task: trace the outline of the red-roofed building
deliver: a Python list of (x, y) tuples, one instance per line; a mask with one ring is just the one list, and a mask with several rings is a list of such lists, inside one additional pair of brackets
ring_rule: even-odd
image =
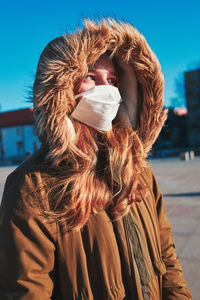
[(28, 109), (23, 109), (12, 111), (11, 111), (0, 113), (0, 127), (8, 127), (12, 126), (25, 125), (34, 124), (33, 112), (33, 108), (26, 108)]
[(26, 108), (28, 109), (23, 109), (12, 111), (4, 112), (0, 113), (0, 161), (6, 161), (10, 160), (11, 162), (15, 162), (24, 160), (26, 156), (33, 154), (38, 148), (40, 144), (35, 132), (33, 113), (33, 108)]

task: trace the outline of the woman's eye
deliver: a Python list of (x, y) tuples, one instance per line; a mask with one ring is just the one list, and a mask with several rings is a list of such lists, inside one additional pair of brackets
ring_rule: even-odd
[(116, 83), (116, 78), (114, 77), (110, 78), (107, 80), (107, 81), (112, 84), (115, 85)]
[(88, 75), (84, 78), (87, 80), (94, 80), (94, 76), (92, 75)]

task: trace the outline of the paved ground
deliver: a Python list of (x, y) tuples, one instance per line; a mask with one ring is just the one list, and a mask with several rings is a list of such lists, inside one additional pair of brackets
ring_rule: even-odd
[(0, 203), (1, 201), (2, 195), (4, 187), (4, 185), (6, 178), (8, 175), (9, 174), (16, 168), (16, 166), (2, 167), (0, 165)]
[[(184, 273), (188, 286), (192, 291), (193, 295), (193, 300), (200, 300), (200, 286), (200, 157), (188, 162), (177, 159), (161, 159), (152, 160), (151, 163), (162, 191), (165, 197), (165, 203), (166, 211), (171, 223), (177, 252), (180, 260), (183, 267)], [(0, 200), (3, 189), (6, 176), (16, 167), (0, 167)]]
[(199, 157), (190, 162), (174, 159), (152, 160), (151, 164), (165, 198), (165, 206), (167, 214), (171, 223), (175, 242), (176, 250), (182, 265), (186, 281), (193, 294), (193, 300), (200, 300), (200, 159)]

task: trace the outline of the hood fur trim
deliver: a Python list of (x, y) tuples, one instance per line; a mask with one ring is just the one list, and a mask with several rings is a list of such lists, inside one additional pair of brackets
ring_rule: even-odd
[(136, 132), (143, 145), (144, 152), (147, 154), (150, 150), (158, 135), (166, 118), (166, 111), (163, 111), (163, 100), (164, 80), (158, 60), (150, 48), (145, 39), (133, 26), (127, 23), (119, 22), (110, 19), (106, 20), (104, 19), (97, 23), (85, 19), (84, 28), (70, 35), (65, 35), (54, 40), (47, 45), (42, 54), (39, 61), (33, 91), (33, 99), (35, 111), (36, 122), (36, 126), (39, 137), (42, 141), (48, 141), (51, 153), (59, 147), (60, 155), (65, 152), (68, 146), (71, 142), (70, 137), (70, 129), (66, 120), (66, 116), (71, 114), (76, 104), (74, 98), (74, 86), (77, 81), (84, 77), (88, 70), (88, 66), (94, 64), (97, 59), (108, 50), (112, 58), (113, 57), (131, 65), (136, 76), (138, 84), (138, 117), (136, 127)]

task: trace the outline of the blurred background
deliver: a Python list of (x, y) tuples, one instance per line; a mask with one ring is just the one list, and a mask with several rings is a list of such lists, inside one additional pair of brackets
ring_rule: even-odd
[(143, 34), (160, 61), (165, 78), (165, 107), (169, 108), (169, 117), (151, 153), (151, 157), (165, 157), (182, 155), (185, 160), (189, 156), (198, 155), (200, 142), (200, 46), (200, 20), (199, 16), (200, 6), (200, 1), (171, 0), (165, 1), (136, 1), (132, 0), (118, 1), (92, 1), (88, 0), (82, 1), (47, 0), (43, 1), (11, 1), (1, 2), (0, 21), (1, 46), (0, 51), (1, 60), (0, 77), (0, 165), (19, 163), (39, 148), (39, 142), (34, 131), (32, 104), (28, 101), (36, 70), (38, 60), (42, 51), (49, 41), (62, 34), (74, 31), (78, 27), (82, 27), (83, 17), (94, 19), (104, 16), (118, 18), (131, 23)]

